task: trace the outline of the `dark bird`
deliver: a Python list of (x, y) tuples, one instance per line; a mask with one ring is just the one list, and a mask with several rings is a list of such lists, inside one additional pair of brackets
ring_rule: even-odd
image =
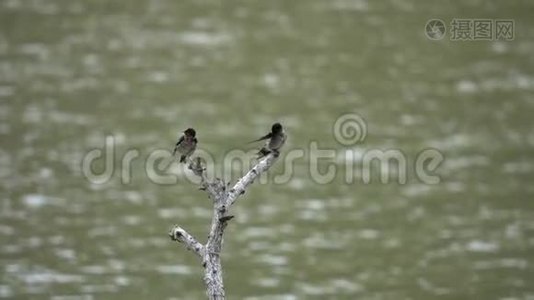
[(286, 135), (281, 124), (280, 123), (276, 123), (272, 125), (271, 132), (264, 136), (256, 140), (249, 142), (251, 143), (255, 142), (269, 139), (261, 149), (259, 150), (258, 155), (261, 157), (265, 156), (273, 151), (277, 155), (279, 154), (279, 150), (284, 144), (286, 140)]
[(192, 155), (196, 148), (198, 141), (195, 136), (196, 136), (196, 132), (193, 128), (189, 128), (184, 131), (182, 136), (181, 136), (176, 144), (173, 153), (173, 157), (177, 151), (180, 155), (180, 163), (184, 163), (189, 156)]

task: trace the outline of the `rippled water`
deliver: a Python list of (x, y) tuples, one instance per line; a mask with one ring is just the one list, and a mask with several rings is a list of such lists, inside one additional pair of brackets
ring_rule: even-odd
[[(250, 150), (257, 146), (244, 143), (263, 134), (276, 119), (286, 125), (290, 136), (282, 157), (301, 148), (305, 156), (294, 160), (290, 178), (278, 185), (271, 176), (288, 171), (281, 159), (272, 170), (267, 184), (255, 184), (233, 208), (234, 219), (226, 231), (223, 258), (227, 296), (239, 299), (534, 299), (534, 204), (534, 134), (532, 130), (534, 80), (532, 3), (489, 3), (472, 0), (460, 3), (429, 1), (264, 1), (227, 3), (213, 0), (176, 2), (164, 0), (118, 2), (55, 0), (2, 0), (0, 8), (0, 299), (203, 299), (202, 269), (196, 257), (168, 239), (167, 231), (174, 224), (180, 224), (202, 240), (206, 237), (211, 211), (206, 196), (188, 181), (188, 171), (177, 165), (163, 171), (145, 172), (145, 163), (156, 149), (170, 151), (179, 131), (193, 125), (199, 133), (200, 150), (213, 155), (220, 175), (223, 156), (231, 150)], [(424, 26), (429, 19), (477, 18), (515, 20), (514, 41), (431, 41), (424, 36)], [(407, 183), (381, 182), (378, 174), (367, 184), (363, 168), (366, 155), (372, 150), (400, 150), (407, 163)], [(82, 160), (92, 149), (103, 149), (107, 136), (113, 136), (115, 145), (112, 162), (114, 173), (104, 184), (94, 184), (83, 175)], [(335, 120), (346, 112), (356, 112), (366, 121), (367, 135), (358, 144), (346, 146), (337, 142), (332, 133)], [(419, 153), (428, 147), (438, 150), (445, 158), (435, 173), (442, 179), (435, 186), (422, 182), (413, 169)], [(311, 142), (321, 149), (335, 149), (336, 157), (318, 162), (322, 173), (332, 164), (338, 171), (329, 184), (319, 184), (311, 174)], [(125, 174), (122, 159), (131, 150), (138, 154)], [(153, 179), (171, 172), (176, 184), (156, 184)], [(93, 166), (98, 173), (106, 170), (102, 159)], [(233, 179), (241, 173), (238, 167), (229, 169)], [(347, 183), (346, 171), (355, 176)]]

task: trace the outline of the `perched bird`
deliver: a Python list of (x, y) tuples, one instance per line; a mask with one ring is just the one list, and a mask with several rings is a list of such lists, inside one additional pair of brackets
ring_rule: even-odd
[(184, 131), (182, 136), (181, 136), (176, 144), (173, 153), (173, 157), (177, 151), (180, 155), (180, 162), (183, 163), (185, 162), (187, 157), (188, 157), (195, 151), (198, 141), (195, 136), (196, 136), (196, 132), (193, 128), (189, 128)]
[(279, 154), (279, 150), (284, 144), (286, 140), (286, 135), (281, 124), (280, 123), (276, 123), (272, 125), (271, 132), (264, 136), (256, 140), (249, 142), (251, 143), (263, 140), (269, 139), (265, 144), (259, 151), (257, 154), (261, 157), (265, 156), (273, 151), (277, 155)]

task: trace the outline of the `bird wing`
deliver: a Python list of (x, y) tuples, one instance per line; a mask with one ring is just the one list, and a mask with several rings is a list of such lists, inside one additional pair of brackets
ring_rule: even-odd
[(184, 136), (181, 136), (175, 146), (173, 153), (173, 156), (176, 152), (178, 147), (184, 140)]
[(258, 142), (259, 141), (268, 139), (272, 137), (272, 133), (270, 133), (256, 140), (251, 141), (246, 144), (249, 144), (254, 142)]

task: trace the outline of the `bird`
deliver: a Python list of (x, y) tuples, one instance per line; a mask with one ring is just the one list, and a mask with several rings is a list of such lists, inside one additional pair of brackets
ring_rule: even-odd
[(258, 152), (259, 157), (263, 157), (272, 152), (277, 156), (279, 155), (279, 149), (283, 146), (285, 142), (287, 137), (281, 124), (279, 123), (274, 123), (271, 128), (271, 132), (260, 138), (256, 140), (249, 142), (250, 143), (269, 139), (262, 148)]
[(173, 153), (173, 157), (177, 151), (180, 155), (180, 162), (185, 164), (186, 159), (191, 155), (192, 155), (196, 148), (198, 141), (196, 138), (196, 132), (193, 128), (189, 128), (184, 131), (182, 136), (181, 136), (176, 144)]

